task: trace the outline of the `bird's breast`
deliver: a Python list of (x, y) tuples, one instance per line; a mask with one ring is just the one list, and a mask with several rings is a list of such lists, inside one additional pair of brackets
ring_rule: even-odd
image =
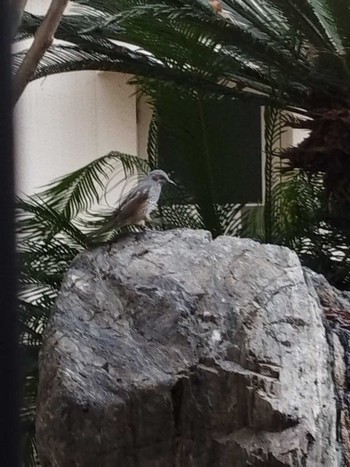
[(161, 187), (157, 184), (150, 189), (149, 197), (148, 210), (149, 213), (154, 210), (157, 209), (157, 205), (160, 195), (161, 191)]

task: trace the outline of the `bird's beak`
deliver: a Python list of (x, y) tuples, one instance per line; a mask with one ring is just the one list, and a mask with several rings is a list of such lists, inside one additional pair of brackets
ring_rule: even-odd
[(172, 180), (168, 177), (167, 180), (168, 182), (176, 186), (178, 185)]

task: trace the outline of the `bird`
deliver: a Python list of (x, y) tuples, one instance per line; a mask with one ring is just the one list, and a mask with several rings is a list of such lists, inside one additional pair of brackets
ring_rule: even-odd
[(108, 222), (89, 237), (93, 237), (114, 228), (119, 228), (131, 225), (137, 225), (145, 228), (145, 221), (152, 221), (150, 215), (157, 207), (163, 185), (169, 183), (176, 185), (163, 170), (157, 169), (151, 171), (146, 178), (141, 181), (132, 189), (126, 195), (121, 201)]

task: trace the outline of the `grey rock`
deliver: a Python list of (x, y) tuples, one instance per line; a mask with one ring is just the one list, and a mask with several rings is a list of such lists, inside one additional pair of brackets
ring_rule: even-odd
[(310, 287), (310, 291), (314, 290), (327, 320), (324, 321), (329, 348), (329, 354), (332, 365), (332, 376), (335, 387), (337, 415), (337, 436), (340, 442), (342, 452), (343, 466), (350, 466), (350, 293), (345, 291), (340, 291), (331, 286), (322, 275), (317, 274), (306, 268), (304, 272)]
[[(213, 241), (206, 231), (176, 230), (131, 235), (122, 238), (110, 247), (104, 246), (78, 256), (67, 273), (46, 333), (40, 359), (40, 377), (37, 422), (37, 441), (42, 466), (121, 467), (256, 467), (319, 466), (335, 467), (343, 465), (344, 449), (338, 443), (337, 427), (338, 391), (334, 378), (334, 345), (330, 343), (330, 335), (335, 333), (324, 324), (324, 313), (315, 278), (302, 268), (296, 255), (286, 248), (259, 244), (250, 240), (222, 236)], [(342, 353), (338, 360), (339, 379), (347, 369), (341, 365)]]

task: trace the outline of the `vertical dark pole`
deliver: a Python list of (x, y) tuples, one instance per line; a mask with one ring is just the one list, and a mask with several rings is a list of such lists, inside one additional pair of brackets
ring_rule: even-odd
[(0, 467), (17, 467), (19, 463), (19, 444), (18, 401), (19, 397), (18, 384), (19, 380), (18, 370), (17, 327), (16, 304), (16, 282), (14, 220), (14, 172), (13, 149), (11, 89), (10, 72), (10, 16), (8, 0), (0, 0)]

